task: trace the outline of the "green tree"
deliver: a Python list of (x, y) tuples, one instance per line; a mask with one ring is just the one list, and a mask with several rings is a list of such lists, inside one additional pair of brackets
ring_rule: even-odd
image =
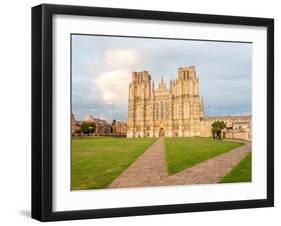
[(116, 132), (116, 121), (114, 118), (111, 125), (111, 133), (115, 134)]
[(212, 126), (212, 133), (213, 139), (219, 138), (220, 140), (221, 138), (221, 132), (225, 127), (226, 129), (226, 124), (222, 121), (217, 121), (213, 122), (211, 126)]
[(96, 128), (96, 124), (93, 122), (87, 124), (90, 126), (88, 127), (89, 131), (90, 134), (94, 133)]
[(83, 122), (81, 126), (81, 131), (85, 134), (89, 134), (90, 132), (90, 127), (89, 123), (85, 122)]

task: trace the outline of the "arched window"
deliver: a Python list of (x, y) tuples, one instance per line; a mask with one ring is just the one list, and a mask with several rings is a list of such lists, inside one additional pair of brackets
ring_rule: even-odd
[(166, 101), (165, 104), (165, 112), (164, 113), (166, 121), (167, 120), (169, 116), (168, 115), (168, 105)]
[(155, 118), (158, 119), (158, 114), (157, 103), (155, 103), (154, 108), (154, 110)]
[(163, 106), (164, 108), (163, 102), (160, 103), (160, 109), (161, 107), (160, 112), (161, 117), (160, 115), (162, 121), (163, 119), (163, 115), (164, 111)]

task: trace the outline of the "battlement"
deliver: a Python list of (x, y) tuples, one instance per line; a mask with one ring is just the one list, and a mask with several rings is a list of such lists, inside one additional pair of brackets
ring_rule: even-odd
[(182, 67), (178, 68), (178, 78), (184, 80), (192, 79), (196, 79), (196, 75), (195, 66), (190, 66), (188, 67)]
[(184, 67), (180, 67), (179, 66), (178, 71), (195, 71), (195, 66), (191, 65), (192, 66)]
[(147, 81), (151, 80), (151, 76), (148, 71), (142, 71), (140, 72), (132, 72), (132, 78), (133, 82), (136, 82), (141, 83), (143, 81)]

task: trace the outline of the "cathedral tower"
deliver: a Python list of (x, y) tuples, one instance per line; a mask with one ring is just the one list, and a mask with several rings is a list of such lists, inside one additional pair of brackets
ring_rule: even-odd
[(152, 90), (151, 83), (151, 77), (147, 70), (140, 72), (132, 72), (132, 81), (129, 85), (129, 89), (128, 112), (128, 128), (127, 137), (145, 137), (145, 125), (147, 115), (146, 111), (148, 103), (151, 99), (151, 94)]

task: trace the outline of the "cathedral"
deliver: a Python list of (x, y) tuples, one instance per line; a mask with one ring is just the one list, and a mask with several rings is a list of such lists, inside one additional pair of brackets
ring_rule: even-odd
[[(148, 71), (136, 72), (132, 72), (132, 81), (129, 85), (128, 110), (127, 138), (154, 137), (190, 137), (201, 136), (206, 137), (211, 136), (211, 124), (216, 120), (222, 119), (228, 123), (228, 133), (223, 134), (225, 137), (236, 138), (233, 136), (242, 136), (242, 139), (251, 139), (249, 132), (249, 128), (251, 116), (243, 116), (205, 117), (204, 112), (204, 104), (199, 94), (199, 79), (197, 78), (196, 71), (194, 66), (178, 68), (178, 74), (176, 80), (171, 80), (169, 86), (162, 80), (156, 88)], [(241, 124), (238, 130), (233, 131), (233, 124)]]
[(166, 136), (170, 137), (175, 136), (182, 136), (186, 137), (195, 136), (200, 136), (200, 120), (204, 115), (204, 111), (203, 102), (199, 95), (199, 81), (196, 75), (195, 66), (178, 68), (178, 78), (174, 80), (171, 80), (168, 87), (162, 79), (158, 87), (155, 87), (150, 74), (146, 71), (132, 73), (132, 81), (129, 86), (128, 120), (127, 137), (153, 137)]

